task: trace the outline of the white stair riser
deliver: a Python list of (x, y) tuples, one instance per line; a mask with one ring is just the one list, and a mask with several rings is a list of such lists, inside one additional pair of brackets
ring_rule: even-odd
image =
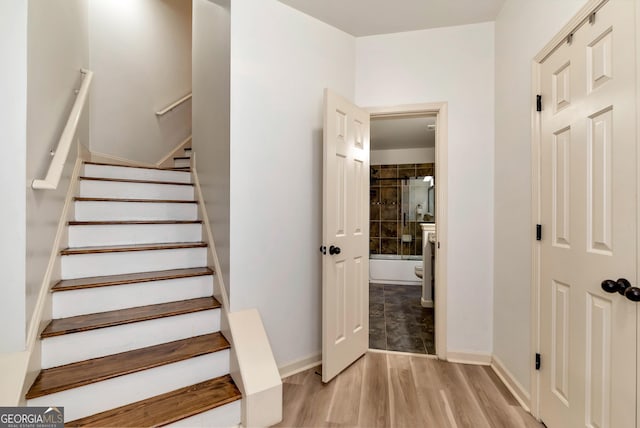
[(52, 296), (53, 318), (56, 319), (88, 314), (97, 313), (148, 305), (212, 296), (213, 292), (213, 279), (212, 275), (139, 283), (55, 292)]
[(80, 180), (80, 197), (109, 198), (140, 199), (183, 200), (193, 200), (194, 196), (194, 188), (190, 185), (181, 185), (125, 182), (110, 181)]
[(192, 242), (199, 242), (202, 238), (202, 228), (201, 224), (181, 224), (139, 225), (95, 225), (69, 226), (69, 247), (105, 246), (114, 245), (144, 244), (159, 243)]
[(164, 170), (158, 170), (142, 168), (123, 167), (102, 165), (85, 164), (84, 169), (84, 176), (91, 177), (109, 178), (130, 179), (156, 181), (167, 181), (183, 183), (191, 183), (191, 174), (187, 172)]
[(191, 163), (190, 159), (178, 159), (174, 160), (174, 167), (178, 168), (185, 167), (190, 167)]
[(201, 427), (217, 427), (234, 428), (239, 426), (241, 422), (241, 406), (242, 400), (238, 400), (233, 402), (179, 421), (165, 426), (173, 428), (182, 427), (186, 428)]
[(75, 220), (80, 221), (123, 221), (146, 220), (197, 220), (197, 204), (193, 203), (163, 203), (131, 202), (110, 202), (88, 201), (77, 201), (75, 204)]
[(42, 340), (41, 348), (42, 356), (42, 368), (49, 368), (85, 360), (147, 347), (204, 334), (213, 333), (220, 330), (220, 309), (210, 310), (122, 325), (52, 337)]
[(62, 279), (71, 279), (87, 277), (126, 274), (142, 272), (201, 267), (206, 266), (207, 258), (206, 247), (194, 248), (163, 250), (141, 251), (130, 251), (110, 253), (101, 253), (66, 255), (61, 257), (61, 265)]
[(28, 406), (64, 406), (66, 422), (142, 400), (229, 373), (229, 351), (225, 350), (154, 368), (64, 391), (26, 401)]

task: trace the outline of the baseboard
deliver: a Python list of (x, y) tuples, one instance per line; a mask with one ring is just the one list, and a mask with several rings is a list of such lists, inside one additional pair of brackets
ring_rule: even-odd
[(91, 152), (91, 162), (104, 163), (137, 167), (156, 168), (158, 167), (154, 164), (147, 163), (135, 161), (115, 156), (108, 154), (96, 152)]
[(496, 374), (522, 407), (528, 412), (530, 412), (530, 406), (531, 398), (529, 393), (524, 388), (506, 368), (499, 358), (494, 355), (492, 357), (491, 367)]
[(464, 352), (447, 352), (447, 361), (453, 363), (470, 364), (479, 365), (490, 366), (492, 361), (492, 356), (489, 354), (472, 353)]
[(422, 298), (421, 299), (421, 306), (425, 308), (432, 308), (434, 307), (434, 303), (433, 300), (426, 300)]
[(169, 168), (173, 167), (173, 158), (177, 156), (184, 156), (184, 148), (191, 147), (192, 137), (191, 135), (182, 141), (172, 150), (164, 157), (156, 163), (156, 167), (161, 168)]
[(150, 163), (135, 161), (128, 159), (104, 153), (96, 152), (94, 151), (90, 153), (90, 159), (84, 159), (92, 162), (131, 166), (135, 167), (158, 168), (173, 168), (173, 159), (179, 152), (181, 156), (183, 156), (182, 152), (186, 147), (190, 147), (192, 138), (191, 135), (181, 142), (158, 162), (154, 163)]
[(282, 379), (293, 375), (317, 366), (321, 365), (322, 361), (322, 354), (318, 354), (281, 366), (278, 368)]

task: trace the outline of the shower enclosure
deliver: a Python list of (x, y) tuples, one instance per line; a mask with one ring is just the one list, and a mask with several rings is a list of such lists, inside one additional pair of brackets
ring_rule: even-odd
[(420, 259), (422, 254), (422, 232), (420, 224), (427, 222), (435, 222), (435, 194), (434, 167), (432, 163), (422, 164), (378, 165), (371, 167), (370, 230), (370, 253), (374, 259), (376, 255), (395, 256), (403, 260)]

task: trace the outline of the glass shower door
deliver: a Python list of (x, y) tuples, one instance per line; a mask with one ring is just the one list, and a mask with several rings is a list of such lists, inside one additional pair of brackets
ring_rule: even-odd
[(402, 181), (401, 192), (401, 253), (402, 259), (411, 259), (415, 258), (419, 259), (422, 255), (422, 231), (419, 223), (435, 221), (435, 190), (433, 176), (410, 178)]

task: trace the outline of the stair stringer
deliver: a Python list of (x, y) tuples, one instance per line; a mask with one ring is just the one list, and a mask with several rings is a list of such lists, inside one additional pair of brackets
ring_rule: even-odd
[(92, 154), (78, 141), (77, 155), (57, 228), (48, 263), (42, 282), (27, 334), (27, 338), (24, 351), (13, 355), (9, 361), (3, 361), (2, 368), (0, 374), (4, 381), (0, 391), (0, 406), (26, 406), (25, 395), (34, 381), (41, 369), (41, 343), (39, 335), (43, 328), (52, 320), (52, 297), (50, 291), (52, 286), (61, 279), (61, 264), (60, 251), (65, 248), (68, 240), (68, 233), (67, 222), (74, 219), (75, 212), (73, 199), (79, 188), (79, 177), (83, 168), (83, 162), (89, 160)]
[(209, 220), (196, 168), (196, 152), (191, 154), (191, 168), (198, 208), (199, 218), (203, 223), (203, 241), (207, 243), (208, 265), (217, 273), (214, 277), (214, 296), (222, 305), (220, 330), (231, 345), (231, 375), (242, 395), (241, 405), (242, 425), (246, 427), (264, 427), (274, 425), (282, 420), (282, 381), (259, 312), (255, 308), (231, 313), (228, 294), (226, 290)]

